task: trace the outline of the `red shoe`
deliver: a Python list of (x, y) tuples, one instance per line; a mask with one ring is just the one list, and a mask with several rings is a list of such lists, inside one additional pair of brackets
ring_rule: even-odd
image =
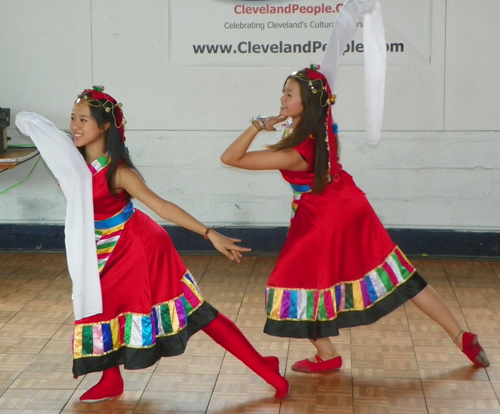
[(316, 363), (312, 362), (307, 359), (298, 361), (291, 366), (292, 370), (300, 372), (321, 372), (337, 370), (341, 369), (342, 363), (342, 357), (340, 356), (325, 361), (321, 359), (318, 355), (315, 355)]
[(94, 403), (107, 400), (123, 393), (124, 387), (124, 383), (118, 366), (117, 366), (104, 371), (100, 381), (81, 396), (79, 401), (86, 403)]
[(271, 369), (274, 372), (281, 375), (280, 364), (279, 358), (274, 356), (265, 356), (267, 357), (263, 357), (266, 363)]
[(275, 398), (282, 400), (288, 396), (290, 389), (290, 385), (288, 381), (283, 377), (281, 373), (280, 368), (279, 358), (273, 356), (264, 357), (265, 362), (271, 369), (275, 373), (281, 376), (283, 379), (281, 386), (275, 387), (276, 389)]
[(463, 332), (462, 341), (462, 351), (470, 360), (475, 365), (481, 367), (487, 367), (491, 364), (484, 350), (478, 341), (477, 335), (470, 332)]
[(284, 385), (278, 389), (276, 387), (275, 398), (282, 400), (285, 399), (288, 395), (290, 390), (290, 386), (289, 382), (285, 379), (286, 383), (282, 384)]

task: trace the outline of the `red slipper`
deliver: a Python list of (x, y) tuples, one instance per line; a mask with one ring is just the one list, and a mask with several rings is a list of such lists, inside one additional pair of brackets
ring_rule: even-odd
[(263, 357), (266, 363), (271, 369), (275, 373), (282, 377), (280, 386), (274, 385), (276, 389), (275, 398), (282, 400), (288, 396), (290, 389), (290, 385), (288, 381), (282, 376), (280, 368), (280, 363), (278, 358), (274, 356)]
[(469, 332), (464, 332), (462, 339), (462, 351), (476, 366), (483, 367), (487, 367), (491, 364), (484, 350), (478, 341), (477, 335)]
[(321, 359), (318, 355), (315, 355), (316, 363), (312, 362), (307, 359), (298, 361), (292, 365), (291, 369), (295, 371), (302, 372), (321, 372), (337, 370), (341, 369), (342, 363), (342, 357), (340, 356), (325, 361)]
[(118, 366), (115, 366), (104, 371), (99, 382), (87, 391), (80, 397), (80, 401), (86, 403), (94, 403), (104, 401), (122, 394), (124, 390), (124, 383)]
[(281, 375), (280, 364), (279, 358), (274, 356), (265, 356), (263, 358), (266, 363), (272, 370), (274, 372), (280, 375)]

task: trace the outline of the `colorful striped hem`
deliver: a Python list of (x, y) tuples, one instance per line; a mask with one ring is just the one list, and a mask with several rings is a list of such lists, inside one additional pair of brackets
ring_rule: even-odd
[(74, 359), (89, 357), (96, 357), (103, 356), (116, 351), (124, 347), (135, 349), (147, 349), (155, 346), (158, 338), (176, 335), (186, 328), (189, 322), (189, 316), (202, 305), (204, 301), (197, 285), (191, 274), (187, 271), (181, 281), (183, 288), (184, 294), (167, 302), (158, 304), (152, 307), (152, 312), (148, 314), (124, 313), (111, 320), (92, 324), (76, 324), (74, 329), (73, 346), (73, 353)]
[(266, 309), (268, 318), (274, 320), (311, 321), (331, 321), (336, 319), (339, 313), (350, 311), (360, 311), (369, 308), (392, 293), (415, 273), (415, 270), (401, 250), (397, 246), (381, 265), (374, 269), (359, 280), (339, 284), (324, 290), (289, 289), (270, 287), (266, 288)]

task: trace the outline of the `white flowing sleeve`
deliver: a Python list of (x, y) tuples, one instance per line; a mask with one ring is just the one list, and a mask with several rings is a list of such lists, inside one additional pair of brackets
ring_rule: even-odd
[(71, 138), (56, 128), (54, 124), (42, 116), (31, 112), (21, 112), (17, 114), (15, 122), (20, 131), (31, 138), (36, 146), (47, 165), (59, 182), (67, 201), (65, 223), (65, 243), (68, 269), (73, 285), (73, 299), (74, 315), (76, 320), (97, 314), (102, 313), (102, 299), (97, 260), (94, 227), (92, 191), (92, 175), (82, 156), (74, 145)]
[(365, 68), (365, 101), (367, 144), (372, 145), (378, 145), (382, 124), (384, 104), (386, 69), (386, 44), (384, 28), (380, 4), (376, 1), (362, 0), (347, 0), (337, 18), (321, 63), (321, 71), (328, 79), (332, 92), (335, 92), (336, 81), (339, 67), (347, 44), (352, 38), (356, 30), (358, 22), (363, 18), (363, 33)]

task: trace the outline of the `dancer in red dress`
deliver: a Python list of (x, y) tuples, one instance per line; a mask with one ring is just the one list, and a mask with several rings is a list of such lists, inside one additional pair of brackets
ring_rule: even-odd
[[(267, 319), (264, 330), (267, 334), (282, 337), (308, 338), (316, 349), (316, 356), (295, 363), (291, 369), (303, 372), (327, 371), (342, 368), (342, 359), (328, 337), (339, 335), (339, 329), (373, 323), (409, 300), (446, 330), (456, 344), (475, 365), (486, 367), (489, 362), (475, 335), (463, 330), (437, 293), (416, 271), (400, 249), (394, 244), (365, 196), (339, 162), (337, 125), (333, 122), (331, 109), (336, 97), (331, 92), (327, 78), (313, 65), (288, 76), (284, 85), (279, 115), (255, 120), (222, 154), (221, 161), (228, 165), (248, 170), (280, 170), (285, 180), (290, 183), (293, 191), (292, 218), (288, 236), (266, 287), (266, 303)], [(262, 151), (248, 151), (250, 144), (261, 130), (273, 131), (275, 125), (288, 119), (290, 123), (281, 141)]]
[[(279, 359), (273, 356), (263, 357), (252, 346), (234, 323), (203, 299), (194, 279), (176, 251), (167, 232), (147, 215), (133, 207), (132, 198), (139, 200), (162, 218), (201, 235), (212, 242), (215, 248), (230, 259), (239, 262), (243, 252), (251, 250), (236, 245), (239, 239), (227, 238), (210, 227), (205, 226), (179, 207), (155, 194), (146, 184), (132, 163), (125, 146), (124, 126), (125, 122), (120, 104), (100, 87), (83, 90), (75, 103), (71, 117), (70, 128), (74, 143), (84, 158), (92, 174), (92, 191), (100, 284), (102, 295), (102, 312), (76, 320), (73, 341), (73, 375), (77, 377), (93, 372), (103, 372), (101, 380), (79, 398), (84, 402), (100, 401), (122, 394), (124, 385), (119, 366), (123, 365), (125, 369), (139, 369), (151, 366), (161, 358), (183, 354), (190, 337), (201, 329), (276, 389), (275, 398), (285, 398), (289, 390), (289, 382), (279, 373)], [(66, 137), (47, 120), (35, 114), (25, 113), (18, 118), (18, 124), (31, 135), (35, 143), (58, 136), (61, 141)], [(49, 159), (49, 152), (40, 144), (40, 152)]]

